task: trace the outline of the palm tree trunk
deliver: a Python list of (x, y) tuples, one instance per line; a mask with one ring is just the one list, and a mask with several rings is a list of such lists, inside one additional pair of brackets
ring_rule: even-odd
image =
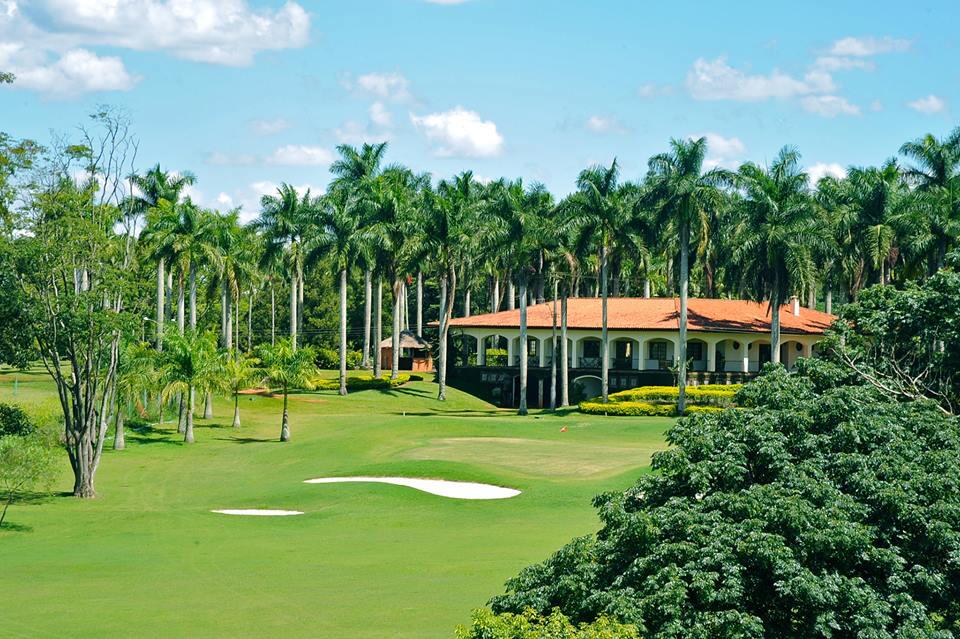
[(234, 336), (232, 318), (232, 308), (233, 304), (232, 291), (227, 287), (224, 294), (225, 316), (225, 333), (224, 337), (225, 341), (225, 346), (228, 351), (233, 350)]
[(288, 397), (287, 388), (284, 386), (283, 393), (283, 408), (281, 429), (280, 442), (286, 442), (290, 440), (290, 432), (288, 412)]
[(178, 433), (182, 434), (186, 432), (187, 410), (187, 403), (184, 395), (181, 391), (178, 398), (179, 402), (178, 417)]
[(162, 257), (158, 262), (157, 271), (157, 296), (156, 319), (156, 350), (162, 351), (163, 334), (165, 315), (165, 268), (165, 261)]
[(197, 293), (196, 270), (196, 266), (192, 263), (190, 264), (189, 283), (189, 288), (190, 304), (189, 308), (190, 326), (191, 331), (195, 331), (197, 326)]
[(447, 346), (449, 330), (449, 325), (456, 293), (456, 270), (451, 267), (448, 273), (443, 276), (441, 280), (440, 313), (440, 329), (439, 368), (438, 373), (439, 381), (438, 400), (445, 401), (446, 397), (447, 360), (448, 350)]
[(297, 306), (297, 329), (298, 335), (302, 334), (304, 315), (303, 308), (304, 310), (304, 294), (305, 284), (304, 275), (300, 267), (298, 267), (298, 288), (297, 293), (298, 297)]
[(188, 388), (188, 404), (186, 412), (186, 424), (184, 432), (184, 443), (194, 443), (194, 420), (193, 415), (195, 389), (191, 384)]
[(185, 329), (185, 289), (182, 272), (179, 281), (177, 304), (177, 322), (179, 334), (183, 336)]
[(771, 362), (775, 364), (779, 364), (781, 360), (780, 355), (780, 309), (779, 290), (778, 280), (775, 279), (770, 301), (771, 313)]
[(373, 369), (374, 377), (380, 378), (382, 374), (381, 352), (380, 345), (382, 338), (382, 276), (378, 274), (376, 284), (376, 289), (374, 299), (374, 322), (375, 326), (374, 333), (374, 342), (372, 350), (373, 360)]
[(464, 300), (463, 317), (471, 317), (471, 292), (469, 288), (466, 288), (464, 296)]
[(298, 298), (297, 291), (298, 279), (295, 270), (291, 272), (290, 283), (290, 326), (289, 326), (291, 346), (294, 351), (296, 350), (297, 338), (297, 306)]
[(392, 350), (390, 379), (394, 380), (399, 377), (400, 333), (401, 329), (402, 295), (402, 280), (395, 280), (392, 287), (393, 293), (393, 301), (392, 336), (391, 340)]
[(271, 282), (270, 288), (271, 306), (271, 346), (275, 345), (276, 339), (276, 309), (275, 288), (273, 283)]
[(609, 347), (608, 324), (608, 251), (605, 242), (601, 249), (601, 260), (600, 269), (602, 305), (601, 332), (601, 359), (602, 403), (608, 402), (609, 388)]
[(347, 385), (346, 381), (347, 369), (347, 269), (343, 268), (340, 272), (339, 292), (340, 296), (340, 342), (339, 346), (340, 352), (339, 371), (340, 395), (347, 396)]
[(370, 367), (370, 360), (371, 346), (370, 342), (371, 336), (371, 307), (372, 285), (372, 274), (369, 269), (365, 269), (364, 274), (364, 328), (362, 348), (362, 359), (361, 366), (365, 369)]
[(491, 312), (498, 312), (500, 304), (500, 279), (495, 274), (492, 278), (491, 308)]
[(234, 392), (234, 413), (232, 425), (233, 428), (240, 428), (241, 424), (240, 416), (239, 403), (239, 394), (236, 392)]
[(680, 300), (678, 364), (678, 398), (677, 411), (678, 415), (684, 415), (686, 406), (687, 356), (687, 329), (688, 313), (687, 309), (689, 284), (689, 224), (685, 222), (681, 225), (680, 234)]
[[(247, 324), (247, 352), (252, 352), (252, 310), (254, 303), (254, 292), (252, 289), (248, 295)], [(238, 337), (238, 343), (239, 341), (239, 335)]]
[(644, 278), (643, 285), (643, 297), (649, 299), (651, 296), (651, 282), (648, 277)]
[(565, 407), (569, 406), (569, 372), (567, 332), (568, 316), (568, 288), (564, 287), (563, 295), (561, 301), (561, 329), (560, 342), (561, 378), (561, 407)]
[(507, 275), (506, 289), (507, 303), (507, 310), (515, 310), (515, 295), (513, 279), (509, 273)]
[(832, 288), (831, 289), (828, 284), (825, 291), (825, 312), (832, 315), (833, 297), (833, 293)]
[(113, 444), (113, 450), (125, 450), (125, 444), (124, 411), (118, 402), (116, 409), (115, 424), (115, 434)]
[(559, 281), (554, 281), (553, 285), (551, 337), (551, 366), (550, 389), (550, 410), (556, 410), (557, 396), (556, 390), (557, 380), (557, 307)]
[(519, 402), (518, 415), (528, 415), (527, 396), (528, 374), (527, 313), (527, 296), (526, 283), (525, 279), (521, 279), (518, 285), (519, 293), (520, 339), (519, 349), (520, 381)]
[(423, 334), (423, 275), (422, 271), (418, 271), (417, 275), (416, 292), (416, 311), (417, 335), (420, 336)]

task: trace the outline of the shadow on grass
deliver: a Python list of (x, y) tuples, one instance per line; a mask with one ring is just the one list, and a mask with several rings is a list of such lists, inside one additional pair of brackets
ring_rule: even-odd
[(267, 438), (245, 437), (217, 437), (216, 440), (223, 441), (232, 442), (240, 444), (269, 443), (278, 441), (278, 438)]
[(408, 416), (419, 416), (440, 417), (444, 416), (457, 417), (472, 417), (476, 418), (485, 417), (499, 417), (511, 415), (512, 413), (504, 411), (476, 410), (477, 409), (447, 410), (440, 408), (434, 410), (422, 411), (395, 411), (389, 414), (395, 415)]
[(155, 437), (135, 435), (130, 435), (128, 434), (126, 438), (128, 442), (132, 442), (138, 445), (148, 445), (159, 444), (176, 445), (178, 446), (183, 444), (182, 435), (178, 433), (178, 437), (176, 438), (172, 435), (161, 437)]
[(29, 525), (19, 524), (15, 522), (9, 521), (4, 521), (3, 524), (0, 524), (0, 532), (31, 532), (35, 529)]

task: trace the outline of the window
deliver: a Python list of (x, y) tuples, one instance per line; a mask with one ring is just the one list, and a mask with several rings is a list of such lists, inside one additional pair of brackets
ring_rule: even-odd
[(667, 343), (663, 341), (655, 341), (650, 343), (650, 359), (652, 360), (663, 361), (667, 359)]
[(600, 341), (590, 340), (592, 341), (583, 341), (583, 358), (600, 358)]
[(698, 361), (703, 359), (703, 342), (688, 342), (687, 349), (687, 358), (693, 360)]

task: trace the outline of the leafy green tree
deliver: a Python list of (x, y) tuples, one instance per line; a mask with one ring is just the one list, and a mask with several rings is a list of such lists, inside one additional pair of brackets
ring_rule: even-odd
[(781, 307), (790, 295), (804, 289), (815, 278), (816, 266), (813, 257), (813, 249), (827, 246), (830, 241), (827, 227), (817, 216), (813, 202), (807, 191), (808, 176), (799, 168), (799, 155), (794, 148), (783, 147), (770, 167), (764, 168), (752, 163), (743, 164), (736, 178), (744, 194), (738, 205), (738, 219), (733, 231), (734, 239), (733, 261), (740, 269), (742, 291), (749, 296), (769, 300), (771, 319), (771, 356), (773, 363), (780, 363), (780, 319)]
[(556, 609), (545, 617), (530, 609), (520, 614), (505, 613), (497, 616), (485, 608), (474, 612), (470, 626), (459, 626), (456, 635), (458, 639), (640, 639), (636, 626), (620, 624), (604, 616), (591, 623), (573, 624), (563, 613)]
[(251, 388), (258, 382), (259, 360), (247, 354), (236, 351), (227, 351), (221, 355), (221, 360), (218, 380), (222, 389), (229, 392), (234, 402), (234, 415), (232, 424), (233, 428), (240, 428), (241, 424), (239, 404), (239, 395), (241, 391)]
[(315, 363), (316, 355), (312, 347), (305, 347), (295, 350), (289, 340), (278, 340), (276, 344), (268, 347), (263, 347), (260, 352), (261, 370), (267, 384), (272, 388), (280, 387), (283, 397), (283, 407), (280, 442), (290, 441), (290, 430), (288, 412), (288, 394), (293, 389), (311, 389), (313, 377), (318, 373)]
[(139, 343), (129, 343), (121, 351), (117, 369), (114, 393), (114, 437), (113, 446), (114, 450), (123, 450), (125, 446), (125, 418), (141, 394), (145, 395), (147, 391), (154, 389), (159, 381), (159, 372), (157, 366), (159, 352)]
[(680, 259), (679, 272), (680, 278), (679, 351), (677, 358), (679, 394), (678, 413), (684, 415), (687, 362), (687, 313), (690, 275), (689, 255), (691, 240), (691, 228), (696, 225), (705, 226), (710, 217), (710, 212), (722, 206), (724, 197), (721, 187), (730, 183), (732, 177), (724, 170), (714, 169), (704, 172), (703, 168), (707, 145), (706, 137), (695, 140), (672, 139), (670, 152), (656, 155), (650, 158), (645, 204), (654, 212), (655, 218), (662, 232), (678, 245)]
[(667, 432), (671, 448), (653, 457), (653, 470), (627, 491), (604, 494), (595, 500), (603, 526), (597, 534), (578, 538), (543, 563), (526, 569), (508, 582), (507, 593), (492, 600), (494, 611), (518, 614), (531, 607), (543, 616), (556, 607), (574, 623), (591, 622), (601, 615), (636, 626), (649, 639), (712, 639), (842, 637), (951, 637), (960, 621), (960, 566), (954, 561), (960, 530), (960, 424), (929, 402), (897, 402), (852, 379), (849, 369), (821, 360), (806, 360), (795, 375), (771, 364), (765, 376), (744, 388), (737, 401), (748, 408), (683, 418)]
[(36, 435), (24, 437), (9, 435), (0, 437), (0, 493), (4, 500), (3, 508), (0, 512), (0, 527), (2, 527), (9, 507), (22, 493), (32, 490), (47, 490), (56, 476), (56, 457), (54, 449)]
[(193, 408), (197, 391), (204, 393), (216, 387), (221, 374), (215, 339), (211, 334), (201, 334), (191, 330), (181, 335), (170, 338), (161, 358), (161, 382), (163, 386), (163, 397), (168, 398), (174, 395), (183, 396), (186, 407), (184, 438), (185, 443), (194, 443), (194, 425)]

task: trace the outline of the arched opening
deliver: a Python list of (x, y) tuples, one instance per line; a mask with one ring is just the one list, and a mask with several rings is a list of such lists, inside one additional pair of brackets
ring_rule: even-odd
[(767, 363), (772, 362), (771, 353), (771, 346), (769, 340), (757, 340), (750, 343), (748, 347), (748, 372), (758, 372)]
[(579, 341), (577, 345), (579, 351), (578, 356), (578, 368), (588, 368), (599, 369), (601, 366), (601, 350), (602, 343), (600, 339), (594, 338), (586, 338)]
[(672, 341), (664, 339), (654, 339), (647, 342), (646, 347), (646, 364), (645, 368), (648, 370), (668, 370), (673, 366), (674, 360), (674, 345)]
[(687, 353), (688, 369), (692, 371), (707, 371), (707, 350), (708, 346), (706, 342), (700, 339), (691, 339), (687, 341)]
[(600, 396), (602, 392), (602, 383), (601, 378), (591, 375), (585, 375), (575, 378), (571, 383), (570, 398), (573, 404)]
[(744, 372), (744, 356), (747, 351), (747, 345), (745, 342), (733, 339), (725, 339), (717, 343), (716, 350), (716, 371), (721, 372)]
[(489, 335), (482, 339), (485, 358), (484, 365), (498, 367), (503, 367), (508, 365), (508, 342), (507, 338), (501, 335)]
[(477, 340), (472, 336), (464, 334), (450, 334), (449, 349), (450, 360), (454, 366), (459, 367), (471, 366), (476, 365), (477, 351)]
[(611, 343), (612, 358), (611, 367), (618, 370), (633, 370), (639, 368), (639, 355), (636, 341), (628, 338), (618, 338)]
[(780, 350), (781, 364), (788, 370), (794, 370), (798, 359), (803, 356), (803, 344), (795, 340), (789, 340), (781, 343)]

